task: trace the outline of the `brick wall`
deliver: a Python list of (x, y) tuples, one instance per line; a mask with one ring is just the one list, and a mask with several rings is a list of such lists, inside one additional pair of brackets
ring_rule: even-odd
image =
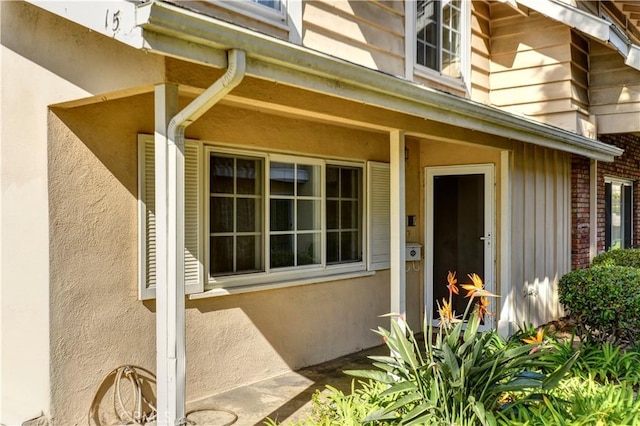
[[(622, 148), (626, 151), (612, 163), (598, 162), (597, 191), (598, 196), (597, 209), (597, 251), (604, 251), (605, 237), (604, 233), (605, 219), (604, 181), (605, 177), (615, 177), (634, 181), (633, 186), (633, 246), (640, 246), (640, 189), (638, 185), (640, 178), (640, 137), (630, 134), (619, 134), (615, 135), (602, 135), (598, 138), (603, 142)], [(589, 266), (589, 167), (590, 161), (584, 157), (572, 156), (572, 204), (571, 208), (572, 224), (572, 268), (583, 268)]]
[(571, 247), (572, 253), (572, 269), (585, 268), (590, 265), (589, 252), (590, 228), (589, 209), (590, 159), (575, 155), (572, 156), (571, 171), (571, 218), (572, 224), (571, 235), (572, 243)]
[(621, 148), (625, 150), (622, 156), (618, 157), (614, 163), (598, 162), (598, 251), (604, 250), (604, 219), (605, 206), (604, 193), (604, 180), (605, 176), (622, 178), (634, 181), (632, 194), (633, 200), (633, 217), (632, 244), (634, 247), (639, 245), (640, 241), (640, 194), (638, 184), (638, 180), (640, 180), (640, 137), (632, 134), (620, 134), (616, 135), (601, 135), (600, 140), (604, 142)]

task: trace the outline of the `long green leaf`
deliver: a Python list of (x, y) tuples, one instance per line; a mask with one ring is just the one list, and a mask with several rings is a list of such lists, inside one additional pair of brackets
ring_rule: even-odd
[(414, 408), (405, 415), (404, 415), (402, 420), (401, 425), (407, 425), (405, 426), (420, 424), (425, 424), (420, 420), (425, 414), (429, 412), (432, 407), (426, 403), (422, 403)]
[(392, 321), (391, 324), (393, 331), (393, 335), (390, 339), (390, 341), (394, 341), (397, 343), (395, 348), (398, 352), (399, 356), (415, 371), (418, 367), (418, 363), (414, 352), (414, 348), (407, 338), (404, 331), (401, 328), (397, 321)]
[(566, 361), (564, 365), (548, 376), (546, 380), (543, 382), (542, 387), (545, 391), (553, 388), (557, 386), (559, 382), (563, 379), (566, 374), (571, 368), (580, 355), (580, 351), (577, 351)]
[(422, 395), (418, 392), (414, 392), (403, 396), (397, 400), (391, 405), (385, 408), (384, 412), (388, 413), (393, 412), (410, 404), (421, 399), (422, 399)]
[(543, 387), (542, 386), (543, 381), (530, 378), (522, 377), (518, 377), (506, 383), (497, 385), (490, 388), (494, 392), (506, 392), (521, 391), (533, 388), (535, 389)]
[(387, 384), (394, 383), (395, 381), (392, 376), (387, 373), (387, 372), (375, 370), (345, 370), (344, 374), (354, 377), (362, 378), (366, 379), (370, 379)]
[(417, 386), (413, 382), (407, 381), (396, 383), (380, 394), (380, 397), (384, 397), (398, 393), (412, 391), (417, 391)]
[(382, 422), (388, 420), (394, 420), (399, 416), (395, 413), (387, 413), (384, 409), (380, 409), (370, 414), (360, 421), (362, 423), (375, 422)]

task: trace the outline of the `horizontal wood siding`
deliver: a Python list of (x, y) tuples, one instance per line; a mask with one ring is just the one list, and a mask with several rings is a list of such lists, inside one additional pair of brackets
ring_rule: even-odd
[(338, 2), (321, 0), (323, 1), (305, 2), (303, 6), (303, 45), (316, 50), (374, 69), (404, 78), (404, 2), (382, 1), (342, 1)]
[(518, 114), (523, 114), (547, 123), (563, 127), (572, 131), (580, 131), (579, 116), (586, 114), (588, 102), (588, 43), (573, 33), (567, 26), (533, 12), (526, 18), (507, 5), (499, 2), (491, 2), (491, 33), (490, 98), (493, 105)]
[(488, 104), (490, 101), (490, 39), (491, 35), (490, 16), (490, 7), (487, 1), (472, 1), (471, 12), (471, 99), (476, 101)]
[(597, 129), (601, 133), (611, 133), (636, 132), (640, 131), (640, 72), (624, 64), (624, 59), (619, 53), (598, 43), (591, 42), (590, 96), (591, 104), (590, 112), (598, 117)]
[(560, 277), (570, 270), (570, 156), (560, 152), (526, 144), (520, 144), (515, 147), (513, 154), (512, 185), (512, 241), (511, 245), (512, 271), (511, 275), (512, 293), (516, 314), (516, 324), (528, 323), (541, 324), (556, 318), (561, 314), (558, 302), (557, 284)]

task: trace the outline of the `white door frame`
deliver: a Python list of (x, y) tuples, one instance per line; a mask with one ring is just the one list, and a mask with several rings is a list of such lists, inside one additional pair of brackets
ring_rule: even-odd
[[(485, 218), (484, 253), (484, 278), (485, 288), (492, 293), (496, 293), (494, 264), (495, 266), (495, 248), (497, 240), (495, 235), (495, 164), (474, 164), (472, 165), (460, 165), (425, 167), (425, 270), (424, 275), (425, 288), (424, 292), (425, 318), (429, 318), (433, 304), (433, 271), (434, 267), (433, 262), (434, 234), (433, 229), (433, 178), (437, 176), (482, 174), (486, 177), (484, 183), (485, 197), (484, 214)], [(494, 316), (486, 316), (483, 328), (494, 328)], [(490, 311), (496, 313), (498, 304), (495, 299), (490, 301)], [(469, 281), (467, 277), (457, 277), (460, 283), (465, 283)]]

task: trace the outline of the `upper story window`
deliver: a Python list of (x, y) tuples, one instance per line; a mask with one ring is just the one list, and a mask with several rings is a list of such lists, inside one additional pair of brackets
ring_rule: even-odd
[(231, 1), (225, 0), (218, 3), (222, 6), (224, 6), (231, 10), (235, 10), (253, 18), (275, 23), (280, 22), (284, 23), (286, 21), (285, 10), (285, 0), (235, 0)]
[(447, 76), (457, 78), (461, 78), (462, 46), (462, 0), (418, 0), (416, 4), (416, 64), (423, 66)]
[(406, 57), (405, 66), (405, 75), (408, 80), (423, 82), (433, 81), (438, 87), (449, 86), (457, 93), (463, 90), (469, 93), (471, 89), (469, 78), (470, 74), (471, 40), (471, 2), (463, 0), (418, 0), (407, 2), (405, 32), (405, 53)]
[(253, 2), (275, 10), (280, 11), (282, 10), (282, 4), (281, 0), (250, 0)]

